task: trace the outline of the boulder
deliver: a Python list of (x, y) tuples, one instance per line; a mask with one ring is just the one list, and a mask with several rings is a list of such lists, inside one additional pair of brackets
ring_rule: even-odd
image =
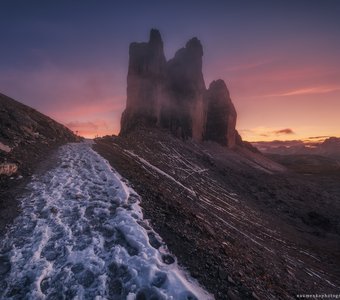
[(0, 175), (3, 175), (10, 176), (17, 172), (18, 168), (18, 166), (16, 164), (12, 163), (1, 163), (0, 166)]

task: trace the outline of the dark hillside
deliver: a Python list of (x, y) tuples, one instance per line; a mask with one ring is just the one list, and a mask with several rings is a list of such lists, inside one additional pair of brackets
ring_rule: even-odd
[(288, 172), (279, 165), (267, 159), (260, 154), (248, 151), (242, 147), (231, 150), (212, 142), (206, 143), (179, 140), (163, 130), (153, 129), (135, 130), (125, 137), (108, 137), (96, 140), (95, 149), (102, 155), (125, 177), (132, 183), (134, 188), (142, 197), (142, 204), (146, 217), (151, 219), (152, 223), (182, 264), (187, 267), (191, 273), (219, 299), (224, 299), (226, 294), (244, 299), (258, 297), (258, 299), (291, 299), (302, 290), (314, 293), (334, 292), (335, 286), (339, 286), (340, 245), (339, 208), (340, 204), (335, 193), (326, 192), (322, 183), (316, 184), (303, 176)]
[(74, 135), (69, 129), (32, 108), (22, 104), (0, 93), (0, 231), (2, 231), (7, 222), (13, 219), (17, 214), (18, 207), (15, 197), (19, 190), (19, 186), (24, 186), (24, 182), (32, 175), (36, 168), (38, 163), (48, 157), (49, 152), (64, 143), (77, 141), (79, 138)]

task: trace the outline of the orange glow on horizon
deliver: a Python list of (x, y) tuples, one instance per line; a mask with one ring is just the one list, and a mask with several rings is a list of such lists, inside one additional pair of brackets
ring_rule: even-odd
[[(129, 67), (129, 45), (135, 42), (148, 41), (150, 28), (155, 28), (160, 30), (165, 58), (169, 61), (196, 35), (203, 47), (202, 72), (206, 87), (214, 80), (221, 79), (225, 81), (237, 113), (237, 129), (245, 141), (308, 139), (314, 136), (340, 136), (340, 59), (339, 19), (340, 1), (293, 1), (240, 1), (218, 1), (213, 5), (203, 1), (195, 1), (195, 12), (192, 11), (192, 4), (182, 0), (181, 10), (175, 0), (165, 6), (160, 1), (148, 5), (140, 1), (134, 10), (123, 2), (118, 5), (113, 1), (107, 1), (101, 6), (92, 1), (78, 9), (75, 1), (68, 1), (67, 5), (62, 1), (44, 1), (44, 5), (22, 1), (25, 9), (18, 10), (14, 1), (4, 1), (3, 10), (7, 11), (0, 20), (3, 26), (0, 77), (0, 92), (47, 115), (86, 137), (92, 137), (119, 133), (121, 115), (126, 105), (127, 79)], [(121, 26), (127, 18), (130, 26)], [(76, 10), (76, 14), (70, 13), (70, 6)]]
[[(212, 80), (220, 78), (225, 80), (238, 115), (237, 128), (245, 141), (303, 140), (313, 136), (340, 136), (339, 112), (340, 108), (340, 69), (334, 61), (326, 55), (309, 58), (288, 49), (265, 49), (260, 53), (253, 52), (230, 57), (225, 52), (218, 57), (209, 56), (209, 44), (204, 58), (203, 73), (207, 87)], [(126, 69), (116, 69), (112, 66), (103, 70), (96, 68), (73, 69), (63, 68), (58, 65), (46, 64), (38, 70), (25, 70), (0, 73), (0, 81), (17, 91), (21, 89), (21, 94), (8, 94), (19, 101), (25, 100), (26, 95), (31, 95), (32, 103), (26, 103), (62, 123), (80, 135), (89, 138), (106, 135), (118, 134), (120, 130), (120, 117), (125, 107), (126, 97)], [(35, 99), (41, 99), (35, 103)]]
[(71, 130), (76, 134), (83, 137), (92, 139), (96, 137), (101, 137), (107, 135), (116, 135), (120, 132), (118, 127), (114, 127), (110, 122), (103, 120), (95, 120), (97, 121), (89, 122), (71, 122), (64, 125), (69, 128)]

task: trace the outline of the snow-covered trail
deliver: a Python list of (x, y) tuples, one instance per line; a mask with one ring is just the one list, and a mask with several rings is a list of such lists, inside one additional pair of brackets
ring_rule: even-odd
[(90, 142), (64, 145), (59, 152), (61, 162), (58, 167), (33, 180), (29, 187), (30, 193), (22, 199), (22, 212), (0, 244), (0, 299), (212, 299), (209, 295), (183, 271), (178, 266), (174, 257), (168, 253), (166, 246), (143, 218), (139, 202), (139, 197), (111, 167), (103, 158), (91, 149)]

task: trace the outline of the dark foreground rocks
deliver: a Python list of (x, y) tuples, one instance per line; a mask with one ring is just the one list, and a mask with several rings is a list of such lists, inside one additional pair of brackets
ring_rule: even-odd
[(297, 174), (286, 172), (251, 152), (244, 153), (244, 148), (230, 150), (213, 143), (198, 143), (190, 141), (181, 141), (164, 131), (147, 129), (136, 131), (124, 137), (108, 137), (96, 140), (94, 149), (106, 158), (125, 177), (130, 181), (134, 188), (142, 197), (142, 205), (144, 213), (178, 259), (180, 264), (186, 267), (194, 277), (219, 299), (294, 299), (298, 293), (336, 293), (340, 287), (339, 226), (339, 203), (335, 201), (339, 195), (330, 193), (324, 194), (322, 185), (318, 186)]

